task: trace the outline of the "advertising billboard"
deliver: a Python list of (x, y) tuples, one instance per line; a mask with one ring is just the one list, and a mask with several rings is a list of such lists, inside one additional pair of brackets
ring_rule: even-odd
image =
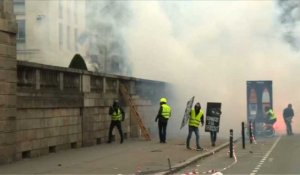
[(248, 123), (253, 122), (254, 123), (254, 127), (265, 121), (265, 117), (264, 112), (265, 107), (269, 107), (273, 108), (273, 102), (272, 81), (247, 81), (247, 119)]

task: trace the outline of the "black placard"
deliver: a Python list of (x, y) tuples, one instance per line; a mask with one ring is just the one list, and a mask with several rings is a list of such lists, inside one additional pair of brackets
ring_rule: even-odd
[(205, 132), (210, 132), (212, 131), (219, 132), (220, 119), (221, 113), (221, 103), (216, 103), (208, 102), (207, 105), (206, 115), (205, 128)]

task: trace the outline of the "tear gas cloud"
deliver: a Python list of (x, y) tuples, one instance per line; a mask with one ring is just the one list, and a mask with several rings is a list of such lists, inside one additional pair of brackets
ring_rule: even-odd
[[(288, 103), (292, 103), (296, 114), (294, 121), (295, 126), (300, 124), (300, 119), (297, 115), (300, 107), (300, 93), (298, 89), (300, 82), (295, 76), (299, 74), (300, 59), (299, 54), (300, 45), (299, 26), (299, 10), (300, 5), (299, 1), (278, 1), (161, 1), (92, 1), (95, 5), (84, 9), (78, 8), (77, 16), (86, 16), (86, 31), (80, 34), (78, 41), (81, 46), (92, 44), (88, 54), (101, 55), (96, 59), (90, 56), (89, 64), (96, 70), (103, 69), (103, 50), (107, 49), (107, 58), (111, 59), (117, 55), (122, 63), (123, 68), (122, 72), (140, 78), (164, 81), (173, 84), (173, 96), (168, 96), (170, 104), (173, 108), (173, 115), (169, 122), (168, 135), (175, 136), (179, 134), (186, 135), (187, 129), (179, 130), (180, 125), (186, 103), (194, 95), (195, 101), (199, 101), (206, 111), (206, 102), (222, 102), (222, 112), (220, 134), (227, 137), (231, 127), (235, 130), (235, 135), (239, 135), (241, 122), (246, 120), (246, 80), (273, 80), (273, 106), (280, 120), (282, 116), (282, 111)], [(67, 65), (72, 58), (64, 59), (55, 56), (54, 52), (45, 45), (47, 51), (51, 58), (47, 63), (57, 65)], [(59, 34), (50, 32), (48, 38), (50, 43), (57, 46), (57, 41), (52, 41), (52, 38), (57, 38)], [(50, 6), (57, 8), (57, 1), (51, 1)], [(56, 25), (48, 25), (54, 29), (58, 29)], [(204, 134), (203, 127), (200, 132)], [(155, 125), (153, 115), (153, 126)]]
[[(295, 76), (299, 74), (300, 55), (286, 38), (286, 30), (297, 30), (296, 21), (293, 29), (287, 29), (280, 19), (285, 12), (280, 3), (276, 1), (190, 1), (132, 1), (130, 4), (132, 12), (131, 22), (127, 29), (125, 38), (129, 51), (128, 56), (133, 64), (133, 76), (164, 81), (174, 84), (175, 90), (174, 97), (170, 97), (169, 103), (173, 108), (173, 115), (169, 122), (168, 135), (186, 134), (187, 128), (179, 132), (179, 127), (187, 100), (195, 95), (195, 101), (199, 101), (206, 111), (206, 102), (222, 102), (222, 111), (220, 135), (228, 137), (230, 128), (235, 129), (235, 135), (239, 137), (241, 121), (246, 121), (247, 110), (246, 105), (246, 81), (253, 80), (273, 80), (273, 105), (279, 119), (278, 123), (282, 123), (282, 111), (288, 103), (292, 103), (296, 114), (293, 125), (298, 125), (300, 121), (298, 116), (300, 93), (298, 89), (300, 82)], [(298, 38), (295, 31), (292, 36), (296, 44)], [(203, 127), (200, 132), (204, 134)]]
[[(88, 47), (88, 51), (87, 60), (90, 66), (91, 70), (102, 72), (123, 74), (130, 75), (131, 73), (126, 51), (127, 51), (125, 42), (123, 38), (124, 34), (124, 28), (126, 28), (131, 16), (130, 8), (128, 3), (124, 1), (87, 1), (86, 6), (86, 31), (82, 33), (80, 39), (79, 38), (80, 43), (87, 43)], [(109, 63), (107, 62), (114, 62), (120, 65), (116, 68), (120, 70), (110, 70), (107, 68)]]

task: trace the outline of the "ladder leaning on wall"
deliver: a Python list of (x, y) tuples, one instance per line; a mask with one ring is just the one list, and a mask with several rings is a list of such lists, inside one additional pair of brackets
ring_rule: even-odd
[(138, 112), (136, 107), (132, 99), (129, 94), (129, 92), (125, 85), (121, 83), (120, 84), (120, 91), (125, 100), (127, 104), (128, 106), (129, 104), (130, 109), (135, 117), (137, 121), (143, 135), (146, 140), (151, 140), (151, 138), (149, 132), (145, 126), (143, 121), (142, 118)]

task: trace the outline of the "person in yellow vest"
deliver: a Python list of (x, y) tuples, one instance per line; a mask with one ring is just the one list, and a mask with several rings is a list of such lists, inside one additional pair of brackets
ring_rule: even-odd
[(160, 107), (157, 115), (155, 121), (155, 122), (159, 121), (158, 122), (159, 135), (160, 143), (166, 143), (166, 137), (167, 127), (168, 121), (171, 116), (172, 109), (171, 108), (167, 103), (167, 99), (165, 98), (161, 98), (160, 101)]
[(108, 142), (106, 143), (111, 143), (112, 139), (112, 132), (114, 127), (116, 126), (119, 132), (120, 136), (120, 142), (122, 145), (123, 141), (123, 134), (121, 124), (122, 120), (123, 122), (125, 118), (125, 114), (123, 110), (120, 106), (118, 101), (116, 99), (113, 103), (113, 104), (109, 109), (109, 115), (111, 115), (111, 122), (109, 130), (109, 135)]
[(186, 142), (186, 148), (190, 150), (191, 149), (190, 144), (190, 140), (193, 132), (195, 133), (196, 137), (196, 149), (198, 150), (202, 150), (204, 149), (200, 147), (199, 138), (199, 125), (203, 126), (204, 120), (203, 118), (204, 114), (204, 110), (201, 109), (201, 106), (199, 102), (195, 104), (194, 109), (191, 110), (189, 121), (189, 129), (188, 136)]
[(270, 107), (265, 107), (266, 122), (264, 123), (272, 125), (276, 122), (277, 118), (272, 108)]

